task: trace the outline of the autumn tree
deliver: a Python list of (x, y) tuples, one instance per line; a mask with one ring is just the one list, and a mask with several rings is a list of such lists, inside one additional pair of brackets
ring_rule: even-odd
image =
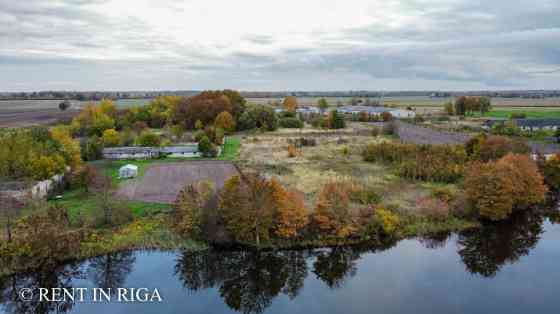
[(202, 220), (203, 212), (214, 192), (213, 184), (210, 182), (197, 182), (197, 183), (186, 185), (180, 192), (174, 204), (174, 220), (173, 222), (175, 230), (180, 234), (184, 236), (190, 236), (198, 239), (202, 233)]
[(269, 180), (257, 174), (249, 174), (241, 176), (234, 176), (226, 181), (220, 197), (219, 211), (224, 220), (226, 228), (234, 237), (237, 241), (254, 243), (258, 246), (264, 241), (268, 241), (274, 236), (282, 238), (292, 238), (298, 236), (301, 229), (306, 225), (307, 221), (303, 200), (298, 193), (285, 190), (275, 179)]
[(509, 153), (520, 154), (526, 154), (530, 153), (531, 149), (523, 140), (510, 138), (502, 136), (481, 134), (472, 138), (464, 145), (467, 153), (471, 159), (484, 161), (497, 160), (503, 157)]
[(328, 121), (328, 125), (330, 129), (342, 129), (346, 127), (346, 123), (343, 115), (339, 114), (337, 110), (332, 110), (329, 115)]
[(94, 185), (96, 178), (98, 174), (95, 167), (88, 164), (77, 169), (72, 172), (71, 181), (72, 185), (76, 187), (83, 188), (86, 193), (88, 193), (90, 187)]
[(115, 120), (108, 114), (113, 114), (113, 110), (110, 104), (105, 103), (105, 108), (101, 108), (101, 106), (97, 106), (94, 104), (87, 104), (81, 112), (73, 119), (71, 124), (73, 133), (80, 135), (86, 135), (90, 136), (93, 135), (102, 136), (102, 132), (107, 129), (115, 128)]
[(446, 102), (444, 105), (444, 111), (447, 115), (451, 116), (454, 115), (454, 111), (455, 112), (453, 104), (450, 102)]
[(319, 229), (319, 230), (328, 234), (340, 237), (345, 237), (353, 233), (354, 229), (352, 222), (352, 218), (349, 210), (350, 198), (346, 187), (341, 183), (333, 181), (326, 184), (318, 195), (313, 216), (313, 221)]
[(558, 154), (545, 161), (542, 170), (543, 175), (545, 179), (545, 182), (549, 188), (553, 191), (560, 191), (560, 154)]
[(465, 96), (461, 96), (455, 100), (455, 106), (454, 110), (455, 114), (459, 116), (463, 116), (466, 114), (467, 110), (467, 97)]
[[(196, 121), (200, 120), (203, 125), (209, 125), (213, 123), (218, 115), (225, 111), (236, 117), (244, 111), (244, 101), (239, 100), (234, 92), (214, 91), (205, 91), (199, 94), (182, 100), (181, 102), (174, 110), (171, 114), (171, 118), (174, 123), (184, 125), (187, 129), (191, 129), (195, 128)], [(235, 98), (234, 102), (230, 97)]]
[(61, 153), (65, 160), (66, 164), (72, 168), (76, 168), (80, 167), (82, 163), (81, 154), (81, 149), (79, 141), (73, 138), (72, 139), (70, 127), (64, 126), (56, 126), (51, 129), (50, 132), (52, 139), (60, 144), (62, 148)]
[(235, 122), (232, 115), (229, 112), (225, 111), (219, 114), (216, 118), (214, 125), (216, 128), (220, 128), (226, 131), (227, 132), (233, 132), (235, 129)]
[(283, 107), (285, 111), (290, 112), (296, 112), (296, 110), (298, 107), (298, 102), (296, 97), (294, 96), (288, 96), (284, 98), (283, 103)]
[(105, 147), (111, 147), (118, 146), (121, 140), (120, 137), (119, 133), (114, 129), (108, 129), (104, 131), (103, 130), (103, 135), (102, 137), (103, 143)]
[(523, 209), (543, 201), (546, 191), (543, 178), (536, 165), (528, 156), (509, 154), (495, 162), (492, 161), (487, 163), (475, 162), (466, 173), (465, 178), (465, 193), (470, 203), (480, 216), (493, 220), (501, 220), (507, 218), (515, 208)]
[(298, 236), (300, 230), (307, 225), (308, 219), (303, 197), (301, 193), (296, 191), (287, 191), (277, 180), (273, 179), (270, 182), (273, 192), (273, 196), (277, 207), (275, 210), (275, 234), (281, 238), (293, 238)]
[(268, 241), (270, 237), (270, 232), (273, 225), (273, 218), (275, 203), (271, 186), (267, 180), (260, 176), (255, 174), (250, 174), (243, 177), (239, 176), (234, 176), (225, 182), (221, 195), (220, 200), (219, 210), (224, 220), (226, 229), (232, 234), (237, 241), (253, 243), (260, 247), (261, 240)]

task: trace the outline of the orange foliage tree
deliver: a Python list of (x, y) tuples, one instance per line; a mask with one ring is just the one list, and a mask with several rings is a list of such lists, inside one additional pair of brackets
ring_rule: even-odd
[(284, 99), (283, 104), (284, 110), (288, 111), (289, 112), (295, 112), (298, 106), (297, 98), (294, 96), (289, 96)]
[(225, 227), (237, 241), (254, 243), (258, 246), (264, 241), (269, 241), (273, 235), (288, 238), (297, 236), (298, 230), (304, 227), (307, 222), (303, 202), (295, 193), (288, 192), (275, 180), (268, 180), (257, 174), (248, 174), (241, 176), (234, 176), (227, 180), (220, 195), (219, 212), (224, 221)]
[(465, 188), (467, 199), (480, 216), (486, 218), (493, 220), (499, 220), (506, 219), (512, 212), (516, 208), (525, 208), (543, 201), (546, 193), (546, 187), (544, 184), (544, 180), (535, 163), (526, 156), (520, 155), (509, 154), (496, 162), (481, 163), (476, 161), (468, 170), (465, 177)]
[(313, 221), (321, 231), (340, 237), (345, 237), (353, 233), (354, 228), (350, 211), (349, 212), (350, 198), (347, 189), (343, 184), (334, 181), (326, 184), (318, 195), (315, 211), (313, 217)]

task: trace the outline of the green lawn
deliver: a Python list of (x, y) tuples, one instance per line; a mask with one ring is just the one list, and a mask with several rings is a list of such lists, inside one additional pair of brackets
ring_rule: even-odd
[(237, 157), (240, 147), (240, 140), (239, 138), (231, 137), (227, 137), (224, 144), (223, 149), (223, 151), (221, 155), (218, 159), (223, 160), (235, 160)]
[[(80, 212), (87, 217), (93, 216), (95, 210), (99, 210), (99, 198), (92, 193), (88, 194), (79, 188), (78, 190), (66, 191), (61, 200), (52, 200), (48, 202), (51, 204), (58, 204), (67, 209), (71, 219), (75, 219)], [(120, 205), (128, 207), (132, 212), (135, 218), (139, 218), (144, 217), (164, 211), (170, 210), (172, 206), (165, 204), (157, 204), (134, 201), (118, 201)]]

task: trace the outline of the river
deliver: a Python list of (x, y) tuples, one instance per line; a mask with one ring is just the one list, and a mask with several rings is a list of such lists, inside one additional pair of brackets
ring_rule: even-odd
[[(480, 230), (434, 236), (430, 238), (410, 239), (380, 247), (353, 247), (256, 253), (244, 251), (165, 252), (153, 251), (126, 252), (102, 256), (78, 263), (64, 265), (49, 271), (11, 277), (0, 282), (0, 311), (8, 313), (44, 313), (48, 312), (95, 313), (301, 313), (309, 314), (350, 313), (558, 313), (558, 293), (560, 289), (560, 225), (552, 223), (560, 219), (531, 215), (524, 215), (500, 224), (486, 226)], [(126, 303), (118, 301), (115, 293), (111, 302), (38, 302), (36, 295), (31, 302), (23, 302), (17, 295), (24, 288), (36, 289), (40, 287), (79, 288), (112, 288), (116, 291), (117, 287), (157, 289), (162, 301)]]

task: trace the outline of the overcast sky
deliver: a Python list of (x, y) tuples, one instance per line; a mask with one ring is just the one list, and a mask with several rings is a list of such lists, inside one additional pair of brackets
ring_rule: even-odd
[(339, 0), (129, 0), (0, 0), (0, 91), (67, 90), (189, 90), (231, 88), (246, 90), (437, 90), (509, 89), (560, 89), (560, 0)]

